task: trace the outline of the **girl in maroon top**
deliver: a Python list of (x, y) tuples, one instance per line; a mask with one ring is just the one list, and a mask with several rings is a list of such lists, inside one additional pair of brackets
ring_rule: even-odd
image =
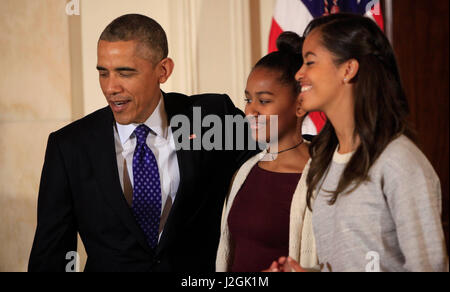
[[(301, 108), (300, 101), (296, 99), (299, 94), (299, 87), (294, 77), (296, 73), (302, 65), (302, 40), (296, 33), (286, 32), (279, 37), (277, 44), (279, 50), (264, 57), (256, 64), (248, 78), (246, 90), (246, 115), (256, 117), (256, 122), (251, 122), (252, 134), (256, 140), (269, 143), (268, 153), (276, 154), (276, 159), (272, 161), (260, 161), (250, 172), (235, 199), (229, 213), (228, 223), (232, 241), (232, 256), (231, 271), (238, 272), (257, 272), (268, 268), (272, 262), (282, 256), (286, 256), (289, 251), (289, 234), (290, 208), (293, 195), (301, 176), (304, 167), (309, 159), (308, 146), (303, 140), (301, 131), (302, 123), (306, 114)], [(271, 153), (270, 136), (270, 115), (278, 115), (278, 147), (276, 153)], [(265, 123), (257, 122), (258, 116), (266, 116)]]

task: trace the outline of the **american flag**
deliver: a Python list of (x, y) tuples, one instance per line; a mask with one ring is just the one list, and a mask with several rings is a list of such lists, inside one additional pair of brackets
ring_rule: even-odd
[[(324, 15), (341, 12), (350, 12), (365, 15), (376, 21), (381, 28), (384, 29), (384, 23), (379, 0), (287, 0), (277, 0), (272, 21), (272, 25), (269, 40), (269, 52), (276, 51), (276, 41), (279, 35), (285, 31), (293, 31), (302, 36), (304, 31), (311, 20)], [(317, 112), (309, 114), (303, 124), (302, 134), (307, 135), (317, 135), (321, 130), (325, 124), (326, 118), (323, 113)]]

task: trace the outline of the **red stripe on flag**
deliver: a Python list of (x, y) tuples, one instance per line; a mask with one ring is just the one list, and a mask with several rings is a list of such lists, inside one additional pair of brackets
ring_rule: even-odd
[(276, 41), (279, 36), (283, 31), (281, 27), (279, 25), (273, 17), (272, 20), (272, 24), (269, 39), (269, 53), (276, 51), (277, 51), (276, 42)]
[(384, 31), (384, 23), (383, 14), (382, 16), (381, 11), (380, 4), (376, 4), (378, 5), (378, 8), (374, 8), (373, 12), (374, 11), (376, 11), (379, 13), (374, 13), (373, 16), (377, 24), (378, 24), (382, 31)]
[(313, 112), (309, 113), (310, 120), (312, 120), (316, 127), (318, 133), (320, 132), (326, 123), (327, 120), (325, 114), (321, 112)]

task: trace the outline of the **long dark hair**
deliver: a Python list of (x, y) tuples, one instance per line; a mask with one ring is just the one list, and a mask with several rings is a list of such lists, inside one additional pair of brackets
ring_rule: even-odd
[[(369, 170), (390, 142), (402, 134), (414, 140), (414, 135), (406, 119), (409, 113), (409, 107), (401, 81), (394, 52), (387, 38), (374, 21), (363, 16), (351, 14), (335, 14), (313, 20), (306, 29), (305, 36), (316, 30), (320, 32), (322, 46), (333, 54), (335, 65), (340, 65), (353, 58), (359, 62), (359, 70), (356, 76), (350, 82), (354, 84), (354, 100), (355, 135), (359, 136), (360, 144), (342, 174), (336, 190), (325, 190), (331, 194), (330, 205), (334, 204), (341, 193), (351, 193), (362, 183), (370, 180)], [(308, 190), (307, 195), (307, 202), (310, 209), (313, 192), (317, 189), (331, 162), (335, 151), (339, 142), (332, 124), (328, 121), (322, 131), (313, 141), (310, 146), (310, 155), (312, 159), (307, 179)]]

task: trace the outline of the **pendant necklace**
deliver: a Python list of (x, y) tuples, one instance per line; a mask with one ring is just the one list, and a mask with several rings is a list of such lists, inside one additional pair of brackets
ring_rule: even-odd
[(298, 148), (299, 146), (303, 144), (304, 140), (302, 138), (302, 141), (298, 144), (290, 148), (277, 152), (271, 153), (273, 152), (267, 152), (267, 154), (270, 154), (273, 161), (274, 160), (275, 160), (277, 155), (278, 155), (285, 152)]

